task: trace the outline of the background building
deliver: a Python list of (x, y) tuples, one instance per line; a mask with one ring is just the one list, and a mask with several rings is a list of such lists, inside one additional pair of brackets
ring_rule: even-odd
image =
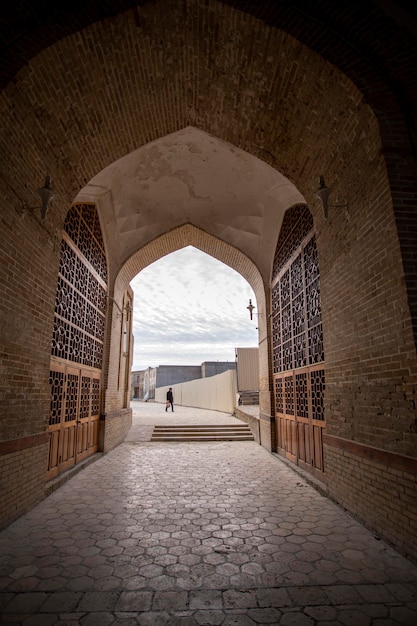
[(236, 363), (230, 362), (203, 362), (200, 366), (168, 365), (161, 365), (157, 367), (136, 372), (132, 372), (132, 398), (143, 400), (149, 399), (150, 400), (155, 399), (155, 388), (167, 387), (201, 378), (214, 376), (225, 371), (236, 369)]

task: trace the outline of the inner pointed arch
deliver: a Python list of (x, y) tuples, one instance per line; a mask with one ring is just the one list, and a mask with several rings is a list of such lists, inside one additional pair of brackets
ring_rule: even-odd
[(115, 292), (122, 292), (130, 282), (139, 272), (152, 263), (169, 254), (190, 245), (202, 251), (233, 269), (246, 279), (254, 291), (259, 307), (265, 303), (265, 293), (263, 280), (260, 272), (256, 265), (242, 252), (221, 240), (190, 224), (185, 224), (159, 237), (136, 252), (125, 264), (116, 279)]

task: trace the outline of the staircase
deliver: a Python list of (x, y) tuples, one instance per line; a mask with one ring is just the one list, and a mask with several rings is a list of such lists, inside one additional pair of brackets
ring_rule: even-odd
[(258, 405), (259, 403), (259, 391), (240, 391), (239, 394), (239, 405)]
[(231, 441), (254, 441), (252, 433), (248, 425), (244, 424), (218, 425), (155, 425), (150, 442), (174, 442)]

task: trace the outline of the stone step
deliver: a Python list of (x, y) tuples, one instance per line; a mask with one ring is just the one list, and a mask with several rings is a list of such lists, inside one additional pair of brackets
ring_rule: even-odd
[(154, 428), (156, 430), (165, 430), (170, 429), (178, 431), (179, 430), (214, 430), (218, 431), (225, 430), (245, 430), (248, 428), (247, 424), (244, 423), (240, 424), (228, 424), (214, 425), (216, 424), (205, 425), (197, 424), (199, 425), (191, 424), (171, 424), (155, 425)]
[(243, 391), (239, 393), (239, 404), (242, 405), (255, 405), (259, 404), (259, 392), (257, 391)]
[(254, 439), (250, 429), (246, 424), (239, 425), (159, 425), (155, 426), (152, 434), (151, 441), (246, 441), (253, 441)]

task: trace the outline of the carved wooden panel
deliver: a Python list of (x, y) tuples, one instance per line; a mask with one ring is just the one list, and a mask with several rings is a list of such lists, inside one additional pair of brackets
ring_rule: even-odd
[(324, 471), (322, 441), (322, 435), (325, 427), (324, 400), (325, 383), (323, 337), (321, 316), (320, 277), (317, 250), (311, 215), (307, 207), (296, 207), (286, 213), (278, 242), (274, 263), (274, 270), (271, 293), (273, 366), (275, 393), (275, 411), (277, 427), (278, 448), (292, 460), (319, 474)]
[(51, 406), (49, 423), (51, 434), (48, 477), (53, 476), (98, 450), (101, 379), (107, 299), (107, 266), (100, 226), (95, 206), (88, 204), (76, 204), (70, 210), (66, 218), (62, 237), (60, 266), (57, 284), (54, 323), (51, 347)]

